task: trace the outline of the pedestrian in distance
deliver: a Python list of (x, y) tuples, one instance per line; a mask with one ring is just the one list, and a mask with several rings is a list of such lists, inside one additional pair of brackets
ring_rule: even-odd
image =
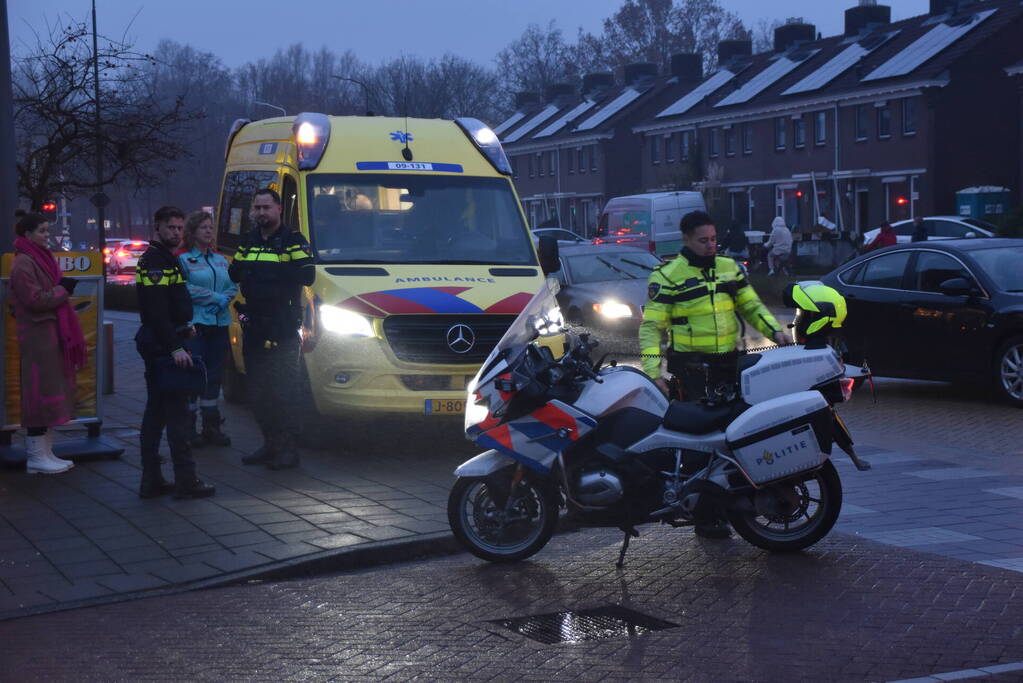
[(928, 233), (926, 228), (924, 225), (923, 217), (917, 215), (913, 220), (913, 230), (911, 240), (913, 242), (928, 241)]
[[(657, 267), (648, 279), (648, 297), (639, 331), (643, 370), (666, 396), (670, 396), (669, 384), (661, 375), (661, 344), (667, 343), (668, 370), (680, 381), (684, 400), (692, 401), (709, 398), (708, 369), (731, 366), (732, 374), (736, 374), (739, 334), (736, 312), (768, 338), (780, 345), (790, 343), (782, 328), (761, 301), (743, 272), (733, 259), (717, 255), (717, 234), (713, 219), (701, 210), (685, 215), (680, 222), (683, 246), (680, 256)], [(707, 538), (726, 538), (731, 534), (726, 525), (715, 522), (707, 511), (698, 511), (696, 533)]]
[(768, 240), (764, 245), (767, 254), (769, 270), (768, 275), (787, 273), (793, 242), (792, 234), (783, 217), (777, 215), (772, 222), (772, 230)]
[(275, 470), (297, 467), (300, 461), (296, 443), (298, 435), (298, 389), (301, 379), (301, 344), (300, 333), (304, 312), (303, 287), (313, 285), (315, 274), (311, 250), (304, 236), (290, 226), (282, 224), (280, 195), (273, 189), (262, 189), (254, 193), (250, 215), (255, 226), (243, 238), (229, 269), (231, 279), (238, 284), (245, 303), (236, 305), (243, 330), (243, 357), (246, 373), (248, 394), (252, 397), (251, 405), (263, 437), (263, 444), (257, 451), (242, 458), (243, 464), (263, 464)]
[(78, 282), (63, 276), (56, 260), (49, 248), (49, 224), (41, 214), (28, 213), (21, 216), (16, 226), (15, 257), (10, 277), (10, 285), (20, 356), (21, 422), (26, 428), (27, 472), (49, 474), (68, 471), (74, 464), (56, 456), (52, 450), (53, 427), (66, 423), (73, 417), (76, 387), (76, 371), (87, 364), (86, 343), (76, 315), (69, 301)]
[(886, 221), (882, 224), (878, 234), (863, 250), (864, 253), (897, 244), (897, 237), (892, 225)]
[[(221, 430), (222, 420), (218, 404), (222, 381), (224, 362), (229, 349), (228, 327), (231, 322), (229, 305), (237, 292), (237, 285), (228, 277), (229, 264), (226, 258), (216, 251), (215, 232), (211, 215), (203, 210), (190, 213), (185, 222), (184, 239), (185, 251), (178, 256), (186, 281), (186, 285), (192, 301), (192, 321), (197, 333), (191, 347), (205, 362), (207, 377), (205, 394), (191, 397), (190, 406), (191, 417), (189, 443), (193, 448), (209, 445), (220, 447), (231, 446), (230, 438)], [(201, 411), (202, 431), (198, 434), (196, 430), (197, 419)]]
[[(155, 497), (172, 491), (175, 499), (208, 497), (215, 493), (215, 488), (198, 478), (188, 439), (188, 410), (189, 388), (181, 377), (192, 378), (188, 370), (193, 368), (193, 359), (186, 347), (195, 334), (192, 324), (192, 301), (180, 263), (173, 251), (181, 244), (185, 215), (177, 207), (163, 206), (154, 215), (154, 238), (138, 262), (136, 270), (136, 291), (138, 296), (141, 326), (135, 338), (137, 349), (144, 361), (147, 396), (140, 437), (142, 473), (139, 495), (143, 498)], [(165, 426), (174, 472), (173, 487), (164, 481), (160, 467), (159, 446)]]

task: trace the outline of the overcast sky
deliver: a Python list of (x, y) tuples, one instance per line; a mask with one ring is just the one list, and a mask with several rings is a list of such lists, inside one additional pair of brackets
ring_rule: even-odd
[[(530, 22), (546, 25), (553, 19), (571, 41), (579, 28), (598, 33), (603, 19), (613, 13), (623, 0), (323, 0), (282, 2), (262, 0), (97, 0), (99, 31), (107, 35), (121, 35), (126, 29), (138, 49), (150, 51), (160, 39), (170, 38), (219, 55), (230, 68), (272, 54), (278, 48), (300, 41), (313, 50), (325, 45), (339, 52), (350, 48), (360, 59), (374, 64), (403, 54), (431, 59), (450, 52), (490, 65), (497, 52), (520, 35)], [(752, 26), (760, 19), (805, 18), (826, 36), (842, 32), (843, 10), (856, 4), (856, 0), (721, 0), (721, 4)], [(7, 0), (10, 33), (16, 52), (19, 39), (69, 16), (83, 21), (90, 18), (90, 0)], [(894, 21), (927, 12), (928, 0), (889, 0)]]

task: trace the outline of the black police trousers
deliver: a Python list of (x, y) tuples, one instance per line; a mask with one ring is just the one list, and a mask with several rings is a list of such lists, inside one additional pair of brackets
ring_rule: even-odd
[(270, 345), (257, 333), (246, 328), (243, 338), (243, 356), (246, 374), (246, 390), (254, 415), (262, 433), (265, 446), (276, 451), (282, 448), (293, 448), (297, 441), (299, 420), (298, 410), (301, 350), (301, 343), (297, 330), (286, 338)]
[(190, 429), (190, 415), (187, 392), (181, 391), (169, 391), (158, 388), (156, 359), (144, 357), (147, 398), (142, 423), (140, 439), (143, 477), (154, 477), (160, 468), (159, 449), (162, 433), (165, 427), (173, 465), (175, 480), (179, 482), (188, 482), (194, 480), (196, 475), (194, 459), (187, 441)]

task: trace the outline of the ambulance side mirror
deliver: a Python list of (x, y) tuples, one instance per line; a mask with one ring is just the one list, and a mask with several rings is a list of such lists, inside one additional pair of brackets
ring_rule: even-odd
[(540, 236), (538, 243), (538, 252), (541, 270), (545, 276), (552, 274), (560, 270), (559, 248), (558, 243), (556, 238), (549, 236)]

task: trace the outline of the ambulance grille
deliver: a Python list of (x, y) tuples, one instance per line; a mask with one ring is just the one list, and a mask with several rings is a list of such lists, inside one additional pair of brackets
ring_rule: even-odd
[[(384, 318), (383, 327), (387, 341), (396, 357), (404, 362), (451, 364), (481, 364), (517, 316), (509, 315), (396, 315)], [(474, 338), (471, 347), (465, 353), (456, 353), (448, 343), (449, 330), (459, 325), (465, 325), (470, 329)], [(457, 332), (452, 336), (457, 338)]]

